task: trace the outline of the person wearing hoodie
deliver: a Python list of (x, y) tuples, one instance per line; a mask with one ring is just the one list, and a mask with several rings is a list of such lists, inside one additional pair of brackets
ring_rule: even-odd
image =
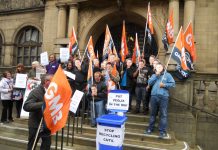
[(3, 77), (1, 81), (0, 80), (0, 85), (1, 99), (3, 107), (2, 111), (1, 122), (4, 123), (8, 123), (9, 121), (13, 121), (12, 112), (13, 106), (13, 102), (11, 98), (12, 97), (13, 85), (13, 81), (11, 73), (9, 71), (6, 71), (3, 73)]
[(52, 74), (53, 76), (56, 72), (59, 66), (59, 64), (57, 60), (56, 61), (56, 57), (55, 54), (51, 54), (49, 57), (49, 63), (46, 67), (47, 74)]
[(147, 91), (152, 85), (151, 95), (151, 99), (150, 102), (151, 110), (149, 124), (148, 128), (145, 132), (145, 134), (151, 134), (154, 129), (154, 126), (156, 121), (157, 111), (159, 107), (160, 116), (159, 120), (160, 120), (159, 126), (160, 138), (163, 138), (167, 136), (166, 127), (167, 129), (167, 116), (168, 116), (167, 112), (169, 97), (169, 89), (173, 87), (175, 87), (175, 82), (173, 78), (170, 73), (168, 73), (164, 68), (166, 67), (160, 63), (158, 63), (155, 68), (155, 72), (148, 81)]

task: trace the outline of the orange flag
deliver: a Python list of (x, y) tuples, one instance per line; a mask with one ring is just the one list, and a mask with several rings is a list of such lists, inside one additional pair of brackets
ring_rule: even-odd
[[(107, 85), (107, 87), (108, 91), (113, 90), (117, 89), (116, 88), (116, 86), (115, 82), (110, 79), (109, 78)], [(116, 77), (117, 73), (116, 63), (115, 63), (111, 72), (111, 75), (115, 77)]]
[(183, 70), (188, 70), (188, 67), (186, 61), (185, 53), (184, 40), (184, 35), (182, 27), (181, 27), (178, 35), (176, 41), (172, 50), (172, 58), (180, 64)]
[(125, 22), (126, 21), (123, 21), (122, 37), (121, 42), (121, 49), (120, 53), (121, 57), (121, 61), (124, 62), (126, 57), (128, 54), (128, 50), (126, 38)]
[(89, 55), (90, 55), (90, 59), (92, 60), (96, 58), (95, 54), (94, 49), (93, 43), (92, 36), (90, 38), (87, 46)]
[(69, 50), (70, 54), (73, 54), (77, 53), (78, 49), (79, 50), (77, 41), (75, 31), (73, 26), (72, 33), (72, 34), (70, 38), (69, 46)]
[(185, 47), (190, 54), (192, 58), (193, 61), (195, 61), (197, 57), (196, 55), (196, 51), (194, 41), (194, 39), (192, 27), (192, 23), (189, 23), (189, 24), (186, 30), (184, 35), (185, 37)]
[(151, 11), (150, 7), (150, 3), (149, 1), (148, 8), (147, 16), (148, 22), (148, 26), (151, 32), (151, 34), (154, 34), (153, 23), (152, 22)]
[(70, 100), (72, 93), (72, 91), (68, 81), (60, 65), (52, 80), (44, 96), (45, 102), (44, 119), (47, 127), (51, 132), (52, 135), (65, 126), (68, 116), (69, 109), (70, 105)]
[(135, 46), (133, 50), (132, 61), (132, 62), (136, 64), (137, 62), (138, 60), (139, 62), (140, 56), (140, 52), (139, 48), (138, 39), (137, 33), (136, 32), (135, 42)]
[(169, 45), (173, 43), (174, 41), (173, 42), (174, 38), (174, 26), (173, 15), (173, 11), (171, 11), (170, 14), (167, 24), (166, 28), (166, 32), (167, 40)]

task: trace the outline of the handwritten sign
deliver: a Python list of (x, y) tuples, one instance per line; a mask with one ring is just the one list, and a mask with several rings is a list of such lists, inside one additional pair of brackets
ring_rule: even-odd
[(97, 129), (97, 135), (96, 140), (98, 143), (106, 145), (119, 147), (122, 146), (124, 138), (124, 132), (125, 128), (123, 124), (121, 127), (122, 128), (111, 127), (107, 126), (103, 126), (98, 124)]
[(48, 55), (48, 53), (46, 52), (44, 52), (40, 54), (40, 60), (42, 65), (45, 66), (49, 64)]
[(122, 90), (111, 90), (109, 94), (108, 95), (108, 99), (107, 108), (110, 110), (116, 110), (127, 111), (129, 107), (129, 95), (128, 91)]
[(18, 88), (26, 88), (27, 76), (27, 74), (21, 74), (17, 73), (16, 76), (15, 87)]
[(60, 48), (60, 56), (61, 62), (67, 62), (69, 58), (70, 54), (69, 56), (69, 48)]
[[(25, 101), (26, 101), (29, 94), (29, 93), (39, 85), (41, 81), (36, 80), (28, 79), (25, 92), (23, 100), (23, 104), (24, 106)], [(23, 106), (22, 107), (21, 114), (21, 118), (28, 118), (29, 116), (29, 112), (26, 112), (23, 108)]]
[(66, 71), (64, 71), (64, 74), (68, 77), (74, 80), (75, 80), (76, 76), (76, 75), (70, 72)]
[(71, 112), (76, 113), (77, 109), (82, 98), (84, 94), (85, 93), (78, 90), (76, 90), (72, 98), (71, 99), (70, 110)]

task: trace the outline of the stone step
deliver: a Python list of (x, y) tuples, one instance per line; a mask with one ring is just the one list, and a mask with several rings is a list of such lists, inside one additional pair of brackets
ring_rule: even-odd
[[(124, 145), (124, 149), (127, 150), (133, 150), (131, 149), (138, 150), (146, 150), (150, 149), (157, 150), (162, 150), (167, 149), (172, 150), (179, 149), (183, 149), (185, 150), (185, 145), (184, 143), (179, 141), (175, 141), (174, 143), (166, 144), (160, 143), (156, 143), (145, 141), (141, 141), (126, 139), (125, 137)], [(2, 142), (4, 141), (9, 144), (11, 141), (15, 140), (15, 147), (17, 143), (20, 146), (26, 146), (27, 141), (26, 141), (28, 134), (28, 129), (24, 128), (13, 127), (11, 126), (5, 125), (1, 125), (0, 127), (1, 135), (0, 139), (4, 139), (5, 140), (0, 140)], [(96, 135), (94, 134), (84, 133), (82, 134), (75, 134), (74, 141), (75, 145), (82, 145), (89, 149), (95, 147), (96, 141), (95, 142)], [(66, 135), (64, 135), (64, 141), (66, 141)], [(84, 150), (80, 148), (78, 148), (81, 150)], [(69, 148), (69, 146), (67, 147), (64, 148)], [(53, 135), (53, 139), (54, 141), (54, 137)], [(15, 136), (16, 138), (16, 139), (14, 138)], [(59, 136), (60, 138), (60, 133)]]

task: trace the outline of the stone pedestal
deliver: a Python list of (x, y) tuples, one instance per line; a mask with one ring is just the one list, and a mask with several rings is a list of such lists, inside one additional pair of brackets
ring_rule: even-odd
[(76, 3), (72, 4), (70, 4), (69, 18), (68, 27), (68, 37), (70, 37), (72, 33), (72, 28), (74, 27), (76, 33), (77, 33), (78, 19), (78, 4)]

